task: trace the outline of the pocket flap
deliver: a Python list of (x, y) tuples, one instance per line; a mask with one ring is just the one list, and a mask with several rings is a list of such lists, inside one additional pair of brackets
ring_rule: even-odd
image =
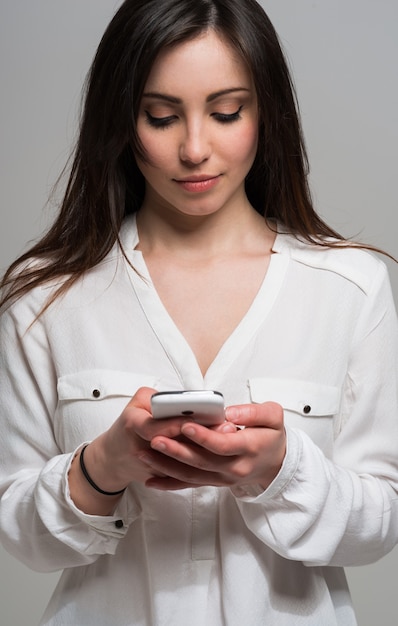
[(123, 396), (131, 398), (136, 393), (137, 389), (143, 386), (154, 387), (157, 380), (147, 375), (142, 375), (131, 372), (99, 369), (77, 372), (60, 377), (57, 386), (58, 396), (60, 401), (78, 400), (90, 400), (97, 401), (108, 397)]
[(339, 387), (303, 381), (289, 379), (267, 378), (251, 378), (248, 382), (252, 402), (257, 403), (272, 401), (281, 405), (284, 409), (292, 411), (308, 417), (317, 416), (333, 415), (337, 413), (339, 409), (341, 392)]

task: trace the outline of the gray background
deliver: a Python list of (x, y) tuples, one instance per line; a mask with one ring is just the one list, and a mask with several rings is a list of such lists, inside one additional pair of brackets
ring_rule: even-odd
[[(398, 58), (398, 3), (394, 0), (262, 0), (281, 38), (294, 73), (311, 163), (311, 182), (318, 211), (334, 227), (347, 236), (355, 236), (398, 255), (396, 216), (397, 210), (398, 83), (396, 69)], [(1, 205), (0, 268), (4, 269), (45, 227), (53, 217), (54, 209), (47, 201), (48, 195), (68, 155), (76, 133), (77, 111), (82, 83), (103, 30), (121, 1), (109, 0), (0, 0), (0, 199)], [(0, 548), (0, 621), (3, 626), (33, 626), (37, 623), (57, 579), (57, 574), (33, 574)], [(347, 570), (360, 626), (396, 626), (395, 604), (398, 557), (398, 548), (375, 565)], [(398, 297), (398, 266), (388, 261), (394, 292)]]

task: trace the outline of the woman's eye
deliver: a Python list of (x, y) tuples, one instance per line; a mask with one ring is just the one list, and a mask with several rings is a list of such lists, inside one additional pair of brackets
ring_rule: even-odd
[(230, 123), (242, 118), (240, 114), (243, 107), (244, 106), (240, 106), (238, 110), (236, 112), (229, 114), (215, 112), (212, 115), (216, 120), (222, 123)]
[(165, 128), (169, 126), (175, 121), (176, 117), (176, 116), (172, 115), (163, 117), (157, 117), (153, 116), (147, 111), (145, 111), (146, 119), (150, 126), (154, 127), (155, 128)]

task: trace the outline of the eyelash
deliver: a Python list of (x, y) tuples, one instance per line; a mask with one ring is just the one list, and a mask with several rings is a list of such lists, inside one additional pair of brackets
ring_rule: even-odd
[[(160, 118), (152, 116), (148, 111), (145, 111), (146, 119), (149, 125), (155, 128), (166, 128), (170, 126), (177, 118), (174, 116), (160, 117)], [(240, 114), (242, 110), (243, 106), (240, 106), (238, 110), (232, 114), (214, 113), (211, 114), (217, 121), (224, 124), (232, 123), (242, 118)]]
[(171, 125), (176, 118), (175, 116), (171, 116), (163, 117), (160, 118), (152, 116), (148, 111), (145, 111), (146, 119), (149, 125), (155, 128), (165, 128)]
[(214, 113), (212, 114), (215, 119), (221, 123), (231, 123), (241, 119), (241, 115), (240, 114), (242, 110), (243, 106), (240, 106), (237, 111), (231, 114)]

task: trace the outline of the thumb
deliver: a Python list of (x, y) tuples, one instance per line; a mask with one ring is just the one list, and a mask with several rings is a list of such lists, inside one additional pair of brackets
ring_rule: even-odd
[(143, 409), (151, 414), (151, 398), (154, 393), (156, 393), (156, 389), (148, 387), (140, 387), (136, 392), (129, 402), (127, 406), (137, 408)]
[(226, 408), (226, 420), (236, 425), (251, 427), (265, 427), (279, 429), (283, 426), (283, 410), (282, 406), (274, 402), (267, 402), (260, 404), (250, 404), (234, 405)]

